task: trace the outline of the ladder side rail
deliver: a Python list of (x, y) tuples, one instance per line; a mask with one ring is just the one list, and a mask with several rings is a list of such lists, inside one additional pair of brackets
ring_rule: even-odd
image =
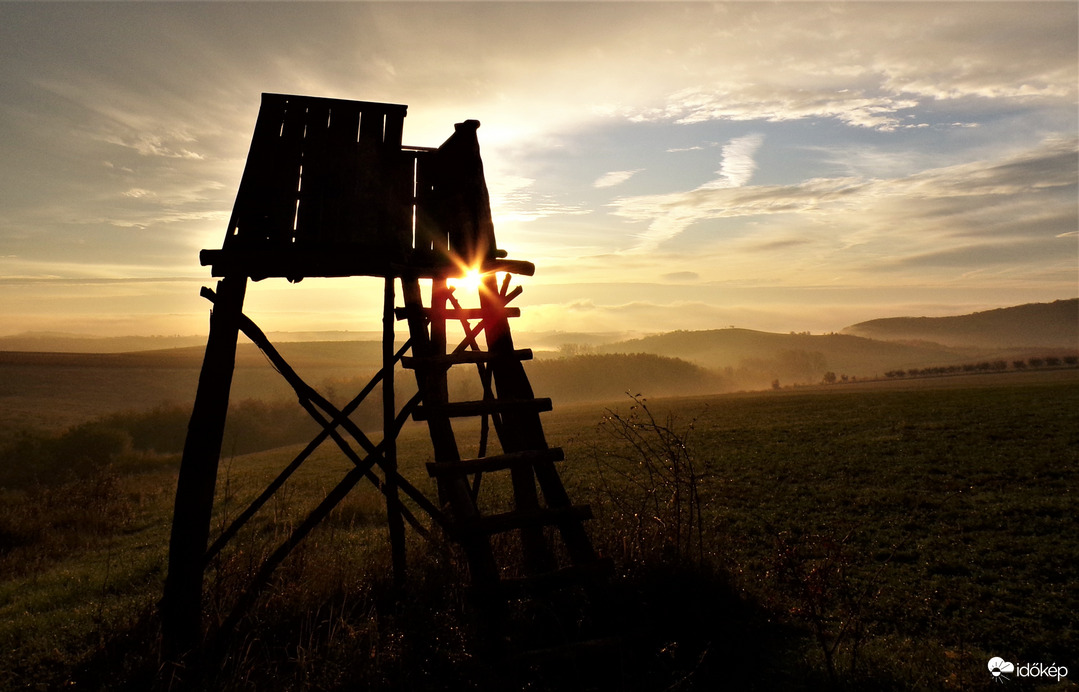
[[(538, 414), (535, 410), (520, 409), (502, 413), (502, 426), (506, 434), (500, 434), (500, 441), (505, 452), (549, 449)], [(540, 459), (529, 468), (511, 471), (522, 476), (521, 483), (538, 481), (546, 504), (553, 509), (573, 506), (553, 462)], [(524, 399), (534, 398), (534, 393), (521, 362), (510, 358), (492, 360), (490, 366), (499, 398)], [(558, 525), (571, 559), (576, 564), (591, 562), (597, 558), (590, 539), (580, 522), (569, 521)], [(488, 349), (496, 353), (513, 353), (514, 347), (508, 321), (499, 311), (493, 310), (492, 319), (486, 321)], [(485, 290), (481, 292), (481, 303), (497, 307), (495, 278), (487, 277)], [(509, 285), (504, 285), (500, 293), (505, 293)]]
[[(514, 349), (505, 310), (505, 299), (498, 289), (496, 276), (491, 274), (484, 277), (479, 290), (480, 307), (487, 315), (483, 321), (488, 351), (494, 353), (512, 353)], [(496, 431), (504, 452), (547, 449), (547, 445), (539, 425), (539, 414), (510, 410), (501, 411)], [(546, 572), (556, 567), (555, 558), (548, 545), (541, 525), (521, 527), (520, 534), (526, 570), (530, 573)], [(510, 469), (515, 509), (524, 512), (537, 511), (540, 507), (533, 468), (529, 465), (517, 465)], [(521, 363), (495, 360), (487, 365), (495, 384), (496, 400), (525, 400), (535, 398), (521, 368), (519, 381), (514, 380), (512, 388), (505, 385), (506, 375), (506, 365), (521, 367)], [(535, 418), (535, 430), (522, 425), (519, 419), (531, 420), (530, 415)]]

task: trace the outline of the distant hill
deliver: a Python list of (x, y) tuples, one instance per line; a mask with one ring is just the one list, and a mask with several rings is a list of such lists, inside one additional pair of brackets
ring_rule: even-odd
[(554, 359), (540, 359), (526, 364), (529, 377), (536, 392), (560, 402), (595, 401), (614, 401), (623, 399), (627, 393), (654, 396), (682, 396), (714, 393), (731, 390), (732, 384), (718, 373), (682, 360), (650, 354), (639, 353), (635, 354), (593, 354)]
[(719, 371), (743, 388), (765, 386), (777, 379), (783, 384), (819, 382), (827, 371), (859, 377), (878, 376), (891, 369), (964, 363), (972, 356), (964, 351), (935, 345), (918, 345), (883, 342), (845, 334), (812, 335), (808, 334), (781, 334), (743, 329), (730, 328), (716, 330), (678, 331), (605, 345), (596, 350), (608, 353), (651, 353), (684, 360)]
[(1012, 348), (1033, 347), (1075, 349), (1079, 347), (1079, 298), (1045, 303), (1036, 303), (948, 317), (905, 317), (876, 319), (849, 326), (841, 331), (847, 334), (891, 342), (902, 341), (923, 341), (949, 346), (989, 348)]

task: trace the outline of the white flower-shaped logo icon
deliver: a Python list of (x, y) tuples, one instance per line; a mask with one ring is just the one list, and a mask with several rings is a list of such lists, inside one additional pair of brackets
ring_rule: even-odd
[(1013, 673), (1015, 669), (1014, 663), (1008, 662), (1000, 657), (992, 657), (988, 663), (988, 668), (993, 677), (998, 680), (1008, 678), (1003, 674), (1008, 673)]

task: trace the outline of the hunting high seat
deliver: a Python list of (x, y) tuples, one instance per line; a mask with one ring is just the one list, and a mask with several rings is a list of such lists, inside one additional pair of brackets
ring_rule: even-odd
[[(438, 149), (400, 145), (406, 106), (266, 93), (262, 101), (247, 161), (222, 249), (201, 251), (200, 259), (219, 280), (217, 292), (202, 290), (214, 302), (210, 331), (179, 473), (162, 614), (165, 647), (171, 657), (198, 647), (202, 639), (202, 587), (205, 568), (324, 440), (332, 439), (354, 466), (262, 565), (217, 632), (221, 642), (295, 546), (362, 480), (370, 480), (385, 496), (395, 576), (404, 573), (404, 520), (424, 536), (431, 533), (403, 502), (406, 497), (464, 549), (479, 607), (494, 621), (506, 621), (508, 594), (579, 581), (606, 571), (581, 523), (591, 516), (590, 507), (572, 504), (556, 469), (564, 453), (547, 445), (539, 414), (552, 408), (550, 399), (535, 397), (522, 364), (533, 352), (514, 347), (508, 323), (520, 310), (508, 306), (523, 289), (510, 287), (510, 274), (532, 275), (532, 263), (507, 259), (497, 247), (474, 121), (465, 121)], [(351, 402), (340, 409), (305, 383), (242, 310), (248, 279), (324, 277), (374, 276), (384, 278), (382, 369)], [(218, 467), (239, 333), (249, 336), (293, 388), (300, 404), (324, 429), (210, 545), (210, 528)], [(437, 503), (397, 472), (396, 437), (408, 416), (427, 424), (434, 451), (427, 468), (438, 489)], [(348, 416), (381, 383), (384, 439), (375, 444)], [(450, 401), (446, 374), (455, 365), (477, 371), (483, 394), (479, 401)], [(512, 507), (486, 505), (479, 491), (483, 474), (509, 473), (512, 490)], [(447, 280), (471, 270), (482, 274), (478, 308), (464, 308)], [(490, 543), (494, 534), (515, 534), (519, 539), (523, 565), (500, 565)], [(397, 411), (393, 375), (398, 363), (414, 372), (418, 393)], [(479, 443), (467, 451), (453, 422), (462, 418), (479, 419)], [(409, 338), (404, 346), (396, 346), (393, 324), (407, 319)], [(429, 305), (424, 304), (419, 280), (431, 280)], [(448, 325), (464, 332), (459, 343), (447, 341)], [(395, 305), (394, 284), (402, 283), (403, 308)]]

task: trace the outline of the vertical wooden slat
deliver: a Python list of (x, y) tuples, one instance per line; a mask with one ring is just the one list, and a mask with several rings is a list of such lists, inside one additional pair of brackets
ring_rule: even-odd
[(436, 197), (434, 188), (437, 177), (435, 170), (436, 160), (436, 152), (417, 152), (416, 191), (415, 249), (421, 257), (444, 256), (448, 247), (447, 238), (438, 221), (438, 213), (436, 208)]
[(355, 143), (360, 113), (357, 106), (335, 103), (331, 109), (322, 162), (322, 172), (319, 182), (322, 188), (322, 239), (329, 248), (352, 241), (355, 223), (355, 203), (352, 189), (357, 170), (355, 158)]
[(387, 246), (386, 229), (387, 176), (386, 165), (388, 161), (383, 152), (384, 112), (372, 109), (364, 111), (360, 120), (357, 146), (358, 172), (353, 180), (356, 205), (355, 218), (357, 241), (380, 252)]
[(264, 172), (265, 184), (261, 185), (252, 204), (266, 206), (269, 226), (268, 240), (275, 246), (290, 245), (293, 239), (299, 187), (304, 135), (306, 127), (306, 106), (294, 99), (290, 99), (283, 117), (280, 137)]
[(326, 161), (329, 147), (327, 129), (327, 121), (330, 115), (329, 110), (324, 104), (315, 103), (307, 107), (305, 115), (302, 148), (300, 186), (294, 238), (296, 243), (306, 246), (316, 245), (322, 241), (325, 224), (324, 216), (327, 178)]
[(388, 112), (386, 116), (383, 139), (383, 144), (384, 148), (390, 151), (399, 150), (402, 144), (403, 133), (404, 113)]
[(415, 152), (407, 152), (398, 150), (392, 154), (394, 162), (392, 166), (392, 184), (388, 194), (388, 209), (387, 232), (391, 240), (389, 250), (391, 261), (401, 263), (406, 261), (414, 245), (413, 224), (415, 204), (416, 164)]
[(412, 246), (412, 224), (414, 169), (415, 158), (401, 151), (404, 113), (387, 112), (382, 147), (383, 166), (386, 172), (386, 178), (383, 191), (385, 202), (382, 233), (385, 238), (385, 246), (387, 255), (392, 262), (402, 262)]

